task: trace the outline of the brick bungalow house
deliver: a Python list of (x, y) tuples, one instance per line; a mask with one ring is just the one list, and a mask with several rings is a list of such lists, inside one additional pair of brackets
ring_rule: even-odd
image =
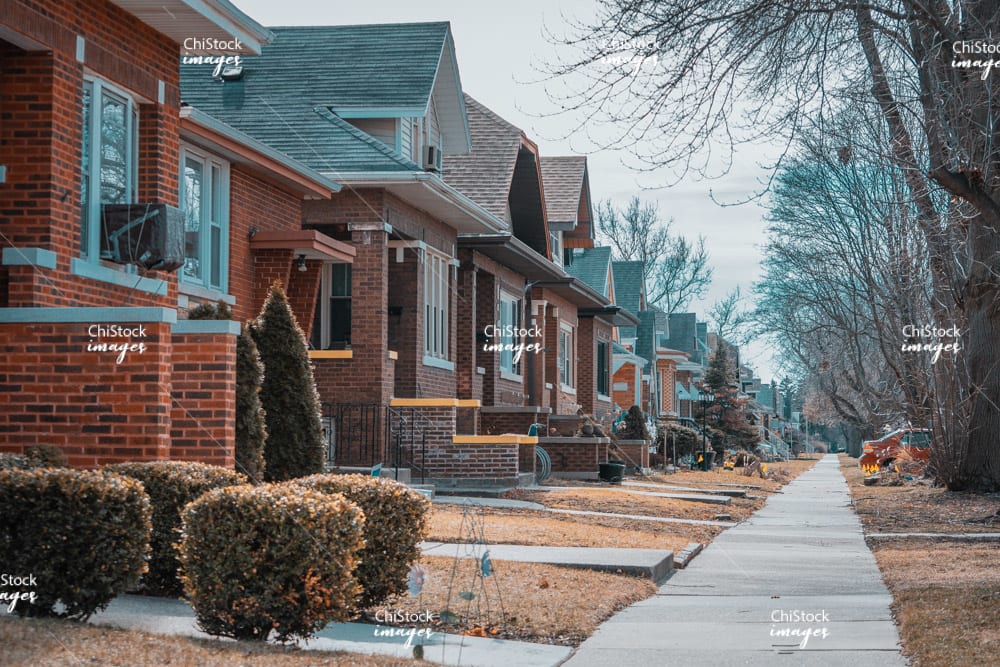
[[(308, 315), (309, 273), (291, 272), (295, 257), (315, 271), (325, 264), (351, 262), (354, 248), (300, 227), (304, 199), (329, 199), (340, 187), (332, 180), (197, 109), (181, 105), (179, 61), (183, 44), (196, 37), (240, 46), (242, 55), (258, 52), (273, 35), (224, 0), (206, 0), (197, 4), (167, 0), (153, 9), (133, 1), (23, 2), (5, 1), (0, 14), (0, 208), (3, 251), (0, 284), (0, 448), (13, 452), (38, 443), (61, 446), (73, 465), (88, 466), (129, 459), (191, 459), (233, 465), (236, 322), (186, 321), (183, 312), (195, 303), (225, 299), (242, 319), (255, 314), (272, 277), (283, 277), (298, 311)], [(236, 53), (193, 52), (203, 63), (194, 67), (201, 78), (220, 78), (219, 59), (233, 65)]]
[[(323, 269), (310, 317), (299, 318), (311, 341), (317, 387), (336, 434), (337, 465), (371, 465), (395, 456), (390, 445), (406, 438), (406, 465), (431, 469), (444, 476), (450, 471), (441, 461), (461, 423), (475, 433), (474, 411), (482, 399), (469, 389), (472, 379), (464, 355), (470, 354), (476, 339), (460, 309), (465, 307), (460, 269), (460, 235), (497, 235), (509, 231), (503, 219), (441, 177), (445, 156), (468, 154), (472, 140), (450, 27), (447, 23), (274, 28), (274, 38), (259, 57), (245, 57), (240, 78), (220, 81), (202, 76), (189, 66), (181, 68), (184, 100), (340, 183), (344, 188), (330, 199), (305, 202), (301, 225), (354, 248), (353, 264)], [(415, 461), (413, 446), (419, 446), (427, 465)]]
[[(460, 307), (459, 397), (481, 400), (481, 430), (488, 433), (526, 433), (532, 423), (548, 424), (549, 415), (575, 415), (579, 409), (589, 413), (610, 411), (610, 346), (619, 314), (608, 279), (609, 263), (592, 284), (563, 266), (574, 251), (581, 253), (593, 246), (589, 184), (585, 157), (543, 157), (526, 134), (469, 96), (465, 96), (473, 147), (469, 154), (445, 157), (445, 180), (488, 210), (504, 225), (501, 234), (460, 234)], [(537, 345), (541, 350), (524, 353), (519, 360), (508, 350), (495, 351), (494, 345)], [(531, 335), (493, 334), (494, 326), (529, 330)], [(564, 241), (577, 245), (578, 251), (564, 245)]]
[[(649, 361), (635, 353), (635, 345), (637, 334), (637, 326), (619, 327), (619, 342), (613, 346), (613, 392), (612, 396), (614, 403), (623, 409), (627, 409), (633, 405), (638, 405), (648, 414), (650, 407), (648, 392), (649, 372), (648, 374)], [(643, 265), (641, 261), (613, 261), (612, 266), (617, 303), (630, 313), (637, 314), (646, 310), (646, 293), (643, 274)]]

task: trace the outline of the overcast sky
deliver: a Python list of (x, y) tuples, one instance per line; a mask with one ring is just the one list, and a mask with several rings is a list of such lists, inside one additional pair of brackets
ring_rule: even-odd
[[(713, 302), (738, 285), (749, 295), (752, 282), (758, 278), (764, 227), (763, 208), (755, 203), (724, 207), (711, 200), (733, 203), (744, 200), (760, 188), (766, 173), (758, 164), (767, 160), (767, 148), (740, 155), (728, 176), (707, 181), (688, 178), (670, 188), (651, 189), (673, 180), (670, 174), (638, 173), (626, 166), (629, 157), (610, 151), (596, 151), (579, 137), (564, 138), (571, 123), (568, 118), (545, 116), (555, 108), (538, 81), (538, 64), (555, 58), (557, 50), (545, 37), (545, 28), (557, 32), (564, 27), (564, 14), (583, 16), (589, 11), (589, 0), (503, 0), (499, 2), (461, 2), (438, 0), (364, 0), (360, 2), (313, 2), (306, 0), (233, 0), (243, 11), (264, 25), (326, 25), (427, 21), (451, 21), (464, 90), (509, 121), (525, 130), (538, 144), (543, 156), (587, 152), (592, 192), (595, 202), (608, 198), (621, 205), (634, 195), (657, 201), (663, 216), (675, 218), (675, 230), (690, 236), (704, 235), (715, 277), (708, 297), (690, 307), (703, 318)], [(770, 380), (775, 366), (765, 343), (756, 343), (744, 352), (742, 361), (749, 361), (765, 381)]]

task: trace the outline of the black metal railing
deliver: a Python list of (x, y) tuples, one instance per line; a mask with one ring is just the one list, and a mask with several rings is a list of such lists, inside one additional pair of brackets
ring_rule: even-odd
[(411, 470), (411, 480), (416, 474), (420, 475), (421, 482), (425, 481), (426, 429), (434, 424), (421, 415), (418, 408), (395, 408), (375, 403), (323, 403), (323, 422), (327, 438), (326, 468), (343, 467), (373, 467), (381, 465), (384, 471), (392, 470), (394, 476), (398, 481), (400, 468)]

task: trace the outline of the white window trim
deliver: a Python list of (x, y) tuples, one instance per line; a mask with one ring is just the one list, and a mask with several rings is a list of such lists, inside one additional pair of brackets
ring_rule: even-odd
[[(516, 306), (515, 321), (508, 323), (515, 328), (522, 328), (523, 306), (523, 300), (511, 293), (500, 288), (497, 302), (500, 310), (498, 321), (501, 327), (506, 325), (502, 318), (505, 303), (512, 303)], [(523, 355), (516, 363), (512, 363), (508, 369), (503, 366), (503, 353), (500, 355), (500, 371), (502, 379), (521, 381), (523, 377), (520, 371), (524, 360)], [(504, 337), (497, 341), (504, 345), (509, 344), (513, 345), (520, 342), (515, 335), (509, 338)], [(512, 360), (515, 353), (511, 351), (510, 355)]]
[[(101, 237), (100, 163), (95, 163), (95, 157), (100, 155), (101, 139), (101, 117), (102, 101), (105, 93), (122, 100), (126, 103), (125, 124), (127, 163), (127, 192), (124, 203), (134, 203), (137, 197), (139, 164), (138, 155), (138, 107), (135, 100), (135, 96), (123, 89), (99, 77), (88, 73), (83, 76), (84, 87), (90, 87), (91, 93), (90, 101), (89, 156), (90, 156), (88, 182), (81, 182), (81, 188), (87, 191), (87, 214), (88, 226), (86, 239), (81, 239), (80, 255), (85, 261), (97, 265), (101, 258)], [(128, 268), (116, 264), (114, 270), (122, 272), (130, 272)], [(81, 112), (83, 90), (81, 90)]]
[[(576, 341), (575, 328), (571, 325), (564, 322), (560, 322), (560, 327), (559, 352), (561, 364), (559, 366), (559, 380), (562, 391), (568, 394), (575, 394), (576, 392), (574, 385), (563, 382), (564, 374), (570, 381), (575, 383), (575, 377)], [(568, 333), (569, 347), (572, 349), (566, 350), (566, 346), (562, 345), (562, 333)], [(567, 362), (569, 366), (568, 373), (566, 368)]]
[[(333, 298), (333, 270), (338, 264), (334, 262), (324, 262), (321, 268), (319, 289), (317, 295), (317, 301), (316, 308), (319, 312), (319, 331), (320, 345), (318, 349), (325, 350), (330, 349), (332, 332), (331, 321), (331, 302)], [(341, 297), (345, 300), (353, 300), (353, 285), (351, 285), (351, 294)], [(313, 316), (315, 321), (316, 312)], [(353, 273), (350, 278), (353, 280)]]
[(451, 275), (454, 258), (428, 246), (423, 252), (424, 290), (423, 300), (424, 318), (424, 365), (443, 367), (438, 364), (428, 363), (428, 359), (444, 362), (453, 369), (454, 365), (450, 363), (450, 326), (452, 314), (450, 304), (451, 288)]
[[(201, 162), (203, 166), (202, 221), (199, 242), (202, 266), (202, 277), (199, 281), (186, 276), (183, 265), (178, 272), (179, 282), (203, 288), (207, 290), (220, 292), (224, 294), (228, 291), (230, 217), (230, 162), (215, 155), (186, 144), (182, 143), (180, 154), (179, 187), (179, 202), (183, 210), (185, 199), (184, 190), (186, 161), (190, 157)], [(212, 167), (218, 167), (220, 171), (220, 219), (218, 223), (220, 230), (219, 266), (220, 278), (219, 285), (211, 285), (211, 253), (216, 250), (211, 248), (211, 232), (213, 225), (210, 214), (213, 194)], [(207, 183), (208, 197), (203, 195)]]

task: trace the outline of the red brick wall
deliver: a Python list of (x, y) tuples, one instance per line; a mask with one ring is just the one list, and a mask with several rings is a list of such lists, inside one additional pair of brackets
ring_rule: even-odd
[[(523, 406), (528, 402), (527, 381), (527, 357), (535, 353), (521, 354), (521, 381), (501, 377), (499, 353), (482, 349), (485, 343), (496, 343), (495, 338), (485, 342), (482, 337), (488, 325), (497, 325), (499, 321), (499, 302), (501, 289), (512, 296), (522, 298), (521, 324), (527, 329), (526, 301), (523, 297), (525, 280), (520, 274), (478, 253), (465, 251), (468, 262), (474, 263), (476, 270), (475, 315), (474, 319), (477, 338), (475, 364), (485, 369), (483, 380), (483, 406)], [(537, 341), (527, 338), (518, 342), (527, 345)]]
[[(599, 398), (597, 387), (597, 342), (610, 343), (612, 336), (612, 327), (601, 320), (591, 317), (579, 319), (577, 346), (578, 355), (577, 382), (577, 399), (585, 413), (600, 418), (610, 412), (612, 405), (610, 400)], [(606, 360), (607, 366), (606, 371), (610, 377), (611, 367), (611, 351), (609, 346)]]
[(643, 407), (641, 397), (637, 401), (636, 384), (636, 367), (631, 363), (626, 363), (615, 373), (612, 379), (613, 385), (619, 383), (624, 383), (628, 386), (626, 390), (613, 390), (613, 399), (622, 409), (626, 410), (636, 403)]
[(351, 232), (351, 242), (357, 252), (352, 270), (352, 315), (351, 346), (353, 358), (349, 360), (314, 360), (314, 371), (321, 401), (333, 403), (362, 402), (386, 404), (393, 393), (395, 365), (388, 357), (387, 338), (387, 304), (388, 282), (387, 257), (387, 234), (383, 231), (358, 231)]
[(548, 413), (547, 409), (538, 408), (538, 412), (480, 412), (481, 432), (485, 434), (511, 434), (528, 435), (532, 424), (539, 423), (543, 425), (538, 435), (547, 435)]
[[(87, 351), (88, 344), (94, 342), (88, 334), (88, 323), (21, 324), (0, 323), (0, 449), (18, 452), (34, 444), (52, 444), (64, 449), (72, 465), (90, 467), (118, 461), (164, 459), (170, 454), (171, 382), (171, 342), (170, 325), (165, 323), (143, 323), (146, 337), (132, 339), (133, 343), (144, 343), (146, 351), (128, 351), (121, 363), (116, 363), (117, 352)], [(115, 342), (125, 340), (105, 337), (100, 341)], [(129, 327), (141, 325), (121, 323)]]
[[(301, 199), (253, 173), (241, 165), (232, 165), (230, 172), (230, 231), (229, 294), (235, 297), (234, 316), (241, 322), (256, 317), (262, 308), (267, 292), (274, 280), (281, 280), (291, 297), (290, 278), (299, 278), (291, 275), (295, 259), (291, 251), (266, 250), (250, 253), (250, 228), (255, 227), (260, 231), (284, 231), (300, 229), (303, 203)], [(302, 303), (294, 311), (304, 329), (312, 323), (312, 308), (301, 310)], [(310, 317), (302, 318), (299, 313), (308, 313)]]
[(515, 479), (519, 471), (519, 448), (524, 445), (503, 443), (481, 444), (458, 444), (450, 443), (447, 447), (429, 451), (426, 460), (426, 476), (433, 479)]
[(172, 350), (170, 356), (172, 363), (171, 391), (170, 458), (177, 460), (195, 460), (231, 468), (235, 463), (233, 442), (235, 437), (235, 360), (236, 336), (221, 334), (176, 335), (172, 337)]
[(546, 438), (540, 440), (539, 445), (545, 449), (552, 461), (552, 473), (592, 473), (596, 478), (598, 471), (598, 464), (607, 461), (607, 439), (590, 438), (560, 439), (561, 441)]
[(645, 468), (649, 468), (649, 444), (644, 444), (640, 445), (624, 444), (619, 443), (618, 446), (622, 453), (620, 456), (613, 452), (612, 455), (626, 462), (628, 468), (632, 469), (636, 467)]
[(0, 210), (7, 220), (3, 230), (14, 245), (46, 248), (58, 254), (56, 271), (29, 268), (1, 269), (0, 283), (7, 282), (9, 292), (2, 297), (7, 306), (148, 305), (169, 306), (176, 302), (176, 275), (150, 271), (149, 276), (169, 281), (171, 294), (157, 296), (71, 275), (70, 260), (80, 255), (80, 174), (82, 131), (81, 107), (84, 65), (76, 60), (76, 36), (85, 39), (85, 65), (93, 72), (132, 93), (156, 101), (159, 81), (164, 82), (165, 104), (139, 102), (139, 197), (145, 200), (177, 205), (178, 159), (179, 45), (108, 1), (70, 3), (42, 0), (33, 3), (5, 2), (3, 23), (52, 49), (45, 53), (22, 53), (12, 49), (0, 50), (0, 103), (4, 116), (0, 132), (9, 178), (0, 187)]
[[(579, 403), (578, 394), (564, 392), (561, 387), (558, 362), (561, 322), (568, 324), (576, 329), (577, 349), (579, 351), (580, 335), (576, 307), (565, 299), (546, 289), (532, 289), (531, 294), (532, 301), (546, 301), (548, 305), (545, 311), (543, 330), (545, 353), (539, 356), (539, 362), (544, 356), (544, 363), (537, 363), (536, 367), (544, 367), (544, 373), (536, 373), (543, 378), (536, 378), (536, 387), (539, 387), (539, 396), (543, 393), (548, 393), (548, 402), (543, 404), (553, 408), (553, 414), (575, 414)], [(574, 388), (579, 386), (579, 364), (576, 362)], [(552, 389), (545, 392), (544, 383), (552, 383)]]

